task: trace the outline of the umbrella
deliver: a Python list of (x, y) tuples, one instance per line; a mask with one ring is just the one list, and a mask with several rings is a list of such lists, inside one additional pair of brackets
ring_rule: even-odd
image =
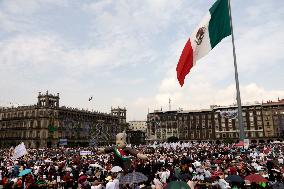
[(201, 163), (197, 161), (193, 163), (194, 167), (197, 167), (201, 166)]
[(218, 176), (223, 175), (223, 172), (221, 171), (214, 171), (213, 174), (213, 176)]
[(111, 172), (115, 172), (113, 173), (118, 172), (122, 171), (122, 168), (119, 166), (114, 166), (111, 170)]
[(87, 173), (86, 174), (90, 176), (93, 174), (92, 171), (93, 170), (89, 170), (85, 172)]
[(79, 183), (81, 184), (87, 180), (87, 176), (85, 175), (83, 175), (79, 177), (78, 182)]
[(216, 160), (215, 161), (216, 164), (221, 164), (222, 162), (222, 160), (218, 159)]
[(181, 174), (179, 177), (180, 180), (184, 180), (184, 181), (192, 178), (193, 177), (189, 174), (187, 173), (185, 174)]
[(94, 167), (102, 169), (104, 168), (100, 165), (96, 163), (94, 164), (90, 164), (90, 167)]
[(19, 177), (26, 175), (32, 172), (32, 170), (30, 169), (26, 169), (22, 170), (19, 174)]
[(267, 154), (272, 150), (268, 148), (266, 149), (265, 149), (262, 151), (266, 154)]
[(243, 178), (238, 175), (230, 175), (224, 179), (228, 182), (240, 183), (244, 183), (245, 182)]
[(244, 145), (244, 141), (240, 141), (239, 143), (235, 144), (234, 143), (234, 147), (243, 147)]
[(121, 184), (129, 184), (140, 183), (148, 180), (147, 176), (146, 176), (143, 174), (139, 172), (131, 172), (133, 173), (128, 173), (128, 174), (121, 178)]
[(173, 181), (168, 184), (167, 185), (165, 188), (166, 189), (190, 189), (189, 185), (185, 182), (179, 181)]
[(281, 171), (276, 169), (272, 169), (270, 170), (278, 173), (281, 173)]
[(47, 163), (51, 163), (54, 162), (48, 159), (47, 159), (43, 161)]
[(257, 184), (261, 182), (267, 182), (269, 181), (260, 175), (258, 174), (252, 174), (247, 176), (246, 175), (245, 180), (251, 181), (249, 182), (253, 183), (257, 183)]
[(279, 182), (277, 182), (271, 186), (273, 187), (271, 188), (276, 189), (284, 189), (284, 184)]

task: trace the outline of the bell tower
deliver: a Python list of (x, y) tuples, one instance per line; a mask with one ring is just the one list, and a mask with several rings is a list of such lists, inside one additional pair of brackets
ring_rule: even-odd
[(59, 93), (56, 94), (58, 95), (53, 95), (48, 93), (48, 91), (46, 91), (46, 94), (41, 94), (41, 92), (39, 92), (38, 99), (38, 101), (37, 106), (40, 107), (58, 108), (59, 108)]
[(116, 107), (118, 108), (112, 108), (111, 106), (111, 114), (114, 115), (118, 116), (119, 120), (119, 123), (124, 124), (126, 123), (126, 110), (125, 106), (124, 108)]

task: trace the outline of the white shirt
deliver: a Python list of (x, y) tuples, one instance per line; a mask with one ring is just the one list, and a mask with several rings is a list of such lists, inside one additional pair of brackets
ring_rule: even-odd
[(97, 186), (91, 186), (91, 189), (102, 189), (102, 185), (100, 184)]
[(116, 177), (113, 181), (115, 184), (116, 189), (119, 189), (119, 181)]
[(283, 164), (283, 158), (279, 158), (278, 160), (279, 164)]
[(225, 189), (232, 188), (228, 185), (230, 184), (223, 179), (219, 179), (218, 182), (218, 183), (221, 188), (221, 189)]
[(158, 185), (163, 186), (163, 185), (160, 181), (159, 179), (155, 178), (154, 177), (153, 183), (156, 185), (154, 186)]
[(164, 172), (163, 171), (161, 175), (160, 179), (161, 177), (161, 182), (164, 183), (166, 183), (166, 181), (168, 177), (168, 173), (165, 171)]
[(205, 177), (206, 178), (210, 178), (211, 176), (211, 175), (210, 171), (206, 170), (204, 171)]
[(116, 186), (114, 182), (113, 181), (109, 181), (106, 185), (106, 189), (116, 189)]

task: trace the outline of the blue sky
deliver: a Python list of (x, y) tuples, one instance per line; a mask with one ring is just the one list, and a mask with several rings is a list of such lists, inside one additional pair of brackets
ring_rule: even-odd
[[(195, 26), (199, 23), (214, 1), (207, 1), (185, 0), (181, 1), (161, 0), (100, 0), (59, 0), (1, 0), (0, 8), (0, 106), (5, 106), (12, 102), (16, 104), (34, 104), (39, 91), (59, 92), (61, 97), (61, 105), (98, 110), (109, 113), (111, 106), (127, 107), (127, 120), (145, 120), (148, 109), (168, 109), (168, 99), (172, 98), (172, 108), (195, 109), (207, 108), (212, 104), (227, 105), (235, 103), (235, 89), (231, 39), (227, 38), (210, 52), (210, 54), (198, 62), (186, 79), (184, 87), (179, 86), (176, 77), (175, 68), (184, 45)], [(284, 50), (284, 1), (270, 0), (232, 0), (232, 9), (242, 103), (266, 100), (276, 100), (284, 97), (283, 72)], [(93, 96), (93, 101), (88, 102), (89, 96)]]

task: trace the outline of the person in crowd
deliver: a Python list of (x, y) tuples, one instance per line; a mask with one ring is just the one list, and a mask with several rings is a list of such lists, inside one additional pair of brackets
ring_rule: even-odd
[[(258, 174), (268, 181), (263, 184), (256, 187), (274, 188), (284, 182), (284, 167), (283, 162), (284, 144), (263, 143), (263, 144), (252, 145), (247, 149), (229, 144), (195, 143), (185, 143), (158, 143), (133, 147), (136, 150), (147, 155), (148, 159), (140, 159), (130, 156), (133, 171), (142, 173), (147, 176), (148, 180), (135, 183), (135, 187), (161, 189), (172, 181), (184, 181), (192, 188), (243, 188), (246, 186), (254, 187), (255, 183), (234, 184), (226, 179), (229, 175), (238, 175), (243, 179), (252, 174)], [(29, 154), (12, 161), (9, 149), (0, 149), (0, 188), (26, 189), (37, 188), (50, 189), (54, 188), (65, 189), (101, 189), (105, 188), (110, 189), (117, 189), (133, 187), (133, 185), (127, 185), (122, 183), (124, 173), (112, 173), (111, 171), (114, 159), (113, 154), (97, 154), (97, 148), (81, 147), (63, 148), (58, 148), (32, 149), (27, 149)], [(20, 177), (17, 175), (29, 168), (32, 172)], [(80, 151), (91, 151), (92, 155), (80, 155)]]

